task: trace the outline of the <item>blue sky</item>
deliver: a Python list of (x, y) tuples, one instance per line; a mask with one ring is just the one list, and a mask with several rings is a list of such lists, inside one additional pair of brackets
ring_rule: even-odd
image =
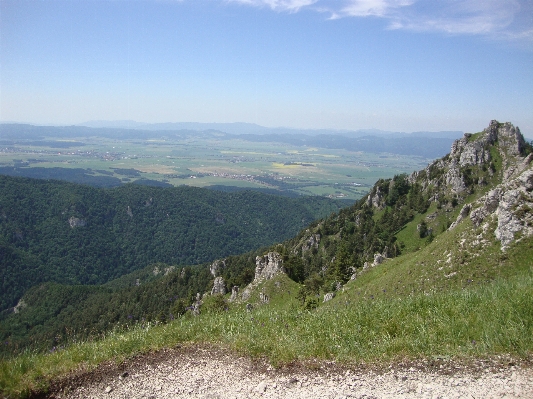
[(533, 2), (529, 0), (297, 0), (86, 0), (0, 0), (0, 121), (14, 121), (38, 124), (73, 124), (91, 120), (133, 120), (145, 122), (249, 122), (271, 127), (358, 129), (373, 128), (398, 131), (438, 130), (480, 131), (493, 119), (514, 122), (526, 136), (533, 137)]

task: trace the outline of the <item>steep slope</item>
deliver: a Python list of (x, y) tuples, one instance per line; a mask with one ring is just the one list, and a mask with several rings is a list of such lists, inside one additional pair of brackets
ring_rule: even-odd
[(195, 264), (209, 261), (218, 257), (241, 253), (288, 238), (309, 222), (339, 209), (339, 205), (329, 199), (305, 197), (294, 199), (260, 194), (255, 192), (223, 193), (189, 187), (162, 188), (128, 185), (114, 189), (98, 189), (86, 186), (56, 181), (48, 181), (0, 176), (0, 311), (14, 306), (27, 288), (48, 281), (70, 284), (101, 284), (156, 262), (166, 262), (174, 265)]

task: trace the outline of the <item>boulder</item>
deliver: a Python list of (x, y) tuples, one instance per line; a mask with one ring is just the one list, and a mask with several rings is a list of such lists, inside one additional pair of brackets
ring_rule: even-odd
[(386, 260), (386, 257), (379, 253), (376, 253), (374, 256), (374, 260), (372, 264), (372, 266), (376, 266), (381, 264), (382, 263)]
[(211, 292), (211, 295), (218, 295), (216, 294), (224, 295), (226, 294), (226, 290), (225, 283), (223, 278), (219, 276), (215, 278)]
[(335, 292), (328, 292), (330, 293), (326, 293), (324, 296), (323, 302), (326, 302), (334, 298), (335, 296)]
[(287, 273), (283, 265), (283, 260), (280, 254), (276, 252), (269, 252), (268, 254), (261, 256), (256, 256), (256, 265), (254, 282), (271, 279), (275, 276), (280, 273)]
[(215, 260), (210, 266), (210, 273), (211, 273), (213, 277), (218, 277), (220, 273), (220, 270), (226, 267), (226, 265), (225, 260)]
[(80, 219), (75, 217), (70, 217), (68, 220), (69, 224), (71, 228), (83, 227), (86, 226), (86, 222), (84, 219)]
[(270, 298), (263, 292), (260, 292), (259, 296), (261, 304), (262, 303), (269, 303)]

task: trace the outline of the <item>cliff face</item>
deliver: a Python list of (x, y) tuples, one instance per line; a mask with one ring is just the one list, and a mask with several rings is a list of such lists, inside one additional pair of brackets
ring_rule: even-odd
[[(503, 173), (501, 177), (506, 178), (513, 174), (513, 168), (524, 154), (526, 143), (519, 129), (508, 122), (503, 123), (493, 120), (486, 129), (477, 134), (465, 134), (463, 138), (455, 141), (452, 146), (450, 154), (428, 166), (424, 172), (429, 178), (425, 184), (439, 184), (444, 182), (452, 192), (457, 194), (465, 192), (468, 188), (471, 178), (470, 174), (473, 167), (490, 168), (490, 173), (496, 173), (495, 163), (501, 160), (501, 165), (503, 169)], [(444, 177), (443, 181), (439, 178), (442, 173)], [(415, 179), (420, 174), (416, 172)]]

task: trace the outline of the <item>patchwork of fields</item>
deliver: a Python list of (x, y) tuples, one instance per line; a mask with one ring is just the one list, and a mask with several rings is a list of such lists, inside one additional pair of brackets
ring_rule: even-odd
[(253, 142), (234, 137), (199, 134), (158, 139), (94, 137), (74, 137), (67, 140), (63, 137), (48, 137), (37, 140), (0, 140), (0, 173), (28, 177), (54, 178), (101, 186), (116, 186), (123, 183), (134, 182), (147, 184), (184, 185), (230, 190), (247, 188), (272, 190), (288, 195), (316, 195), (334, 198), (360, 199), (377, 180), (401, 173), (410, 173), (426, 166), (430, 160), (424, 157), (381, 153), (355, 152), (342, 149), (301, 146), (277, 142)]

